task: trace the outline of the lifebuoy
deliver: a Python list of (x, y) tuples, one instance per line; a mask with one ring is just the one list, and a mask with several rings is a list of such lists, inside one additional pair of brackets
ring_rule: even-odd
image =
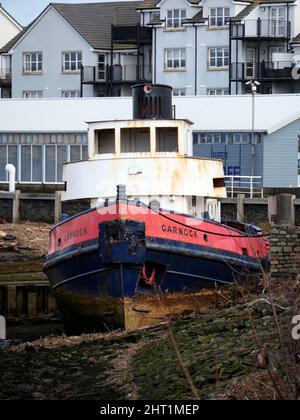
[(146, 84), (144, 87), (144, 93), (149, 94), (151, 94), (153, 90), (153, 88), (151, 84)]

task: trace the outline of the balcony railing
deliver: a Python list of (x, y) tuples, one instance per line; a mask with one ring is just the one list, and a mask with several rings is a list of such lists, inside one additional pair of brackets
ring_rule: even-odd
[(124, 43), (128, 44), (133, 43), (145, 43), (152, 42), (152, 28), (147, 27), (138, 25), (133, 26), (112, 26), (112, 38), (115, 43)]
[(241, 62), (231, 63), (231, 80), (239, 80), (241, 81), (254, 79), (263, 80), (291, 80), (293, 77), (293, 71), (295, 64), (290, 61), (271, 61), (269, 62), (263, 61), (259, 63), (255, 62)]
[(228, 176), (228, 174), (225, 178), (225, 183), (228, 197), (233, 198), (240, 194), (245, 194), (246, 197), (255, 198), (263, 198), (263, 194), (262, 177), (260, 176)]
[(231, 22), (230, 29), (230, 34), (232, 39), (256, 38), (289, 39), (291, 38), (291, 22), (279, 19), (264, 20), (258, 19), (256, 20), (246, 20), (242, 23)]
[(141, 66), (133, 65), (116, 65), (112, 66), (108, 65), (102, 69), (98, 69), (98, 67), (92, 66), (84, 66), (82, 69), (82, 83), (87, 84), (97, 84), (113, 82), (113, 83), (134, 82), (141, 82), (139, 81), (152, 82), (152, 67), (140, 65)]

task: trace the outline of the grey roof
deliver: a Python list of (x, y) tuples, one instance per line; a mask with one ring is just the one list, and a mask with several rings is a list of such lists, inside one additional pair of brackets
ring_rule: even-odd
[[(140, 10), (145, 9), (154, 9), (158, 6), (156, 5), (162, 1), (160, 0), (144, 0), (140, 6), (138, 6), (139, 11)], [(196, 4), (196, 5), (200, 3), (202, 1), (200, 0), (186, 0), (191, 4)]]
[(298, 35), (295, 35), (297, 36), (293, 38), (290, 43), (293, 44), (300, 44), (300, 32)]
[(137, 9), (142, 3), (134, 1), (130, 2), (115, 2), (74, 4), (50, 3), (94, 49), (111, 49), (111, 25), (135, 25), (139, 23), (139, 15)]
[(185, 22), (188, 23), (202, 23), (206, 22), (207, 18), (204, 18), (203, 15), (203, 10), (202, 8), (199, 12), (190, 19)]
[(49, 6), (53, 6), (83, 38), (95, 49), (111, 49), (111, 24), (128, 26), (138, 24), (140, 20), (137, 9), (144, 2), (131, 1), (121, 2), (78, 3), (74, 4), (52, 3), (28, 26), (2, 48), (0, 53), (7, 53), (35, 23)]
[[(263, 4), (274, 3), (293, 3), (296, 1), (294, 0), (245, 0), (246, 1), (244, 2), (250, 3), (239, 13), (234, 17), (231, 19), (234, 21), (241, 21), (245, 19), (248, 15), (258, 7)], [(235, 0), (238, 1), (244, 1), (244, 0)]]
[(259, 0), (255, 0), (257, 1), (253, 1), (252, 4), (248, 5), (239, 13), (234, 17), (233, 16), (232, 20), (237, 21), (241, 21), (244, 19), (254, 10), (261, 4), (261, 1)]

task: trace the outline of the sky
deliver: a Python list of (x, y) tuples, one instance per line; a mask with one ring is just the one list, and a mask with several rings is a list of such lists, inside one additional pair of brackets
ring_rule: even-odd
[[(0, 0), (0, 2), (3, 6), (21, 25), (25, 26), (29, 24), (34, 18), (38, 16), (41, 12), (50, 2), (57, 3), (92, 3), (99, 2), (99, 0)], [(108, 1), (117, 1), (115, 0), (100, 0), (101, 2)], [(127, 1), (125, 0), (117, 0), (120, 1)]]

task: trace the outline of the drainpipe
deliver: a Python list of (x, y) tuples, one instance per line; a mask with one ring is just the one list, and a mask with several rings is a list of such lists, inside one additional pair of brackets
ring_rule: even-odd
[(10, 193), (14, 193), (15, 192), (16, 176), (16, 170), (15, 166), (11, 164), (7, 164), (6, 167), (6, 172), (8, 172), (9, 178), (9, 191)]
[(194, 23), (195, 35), (195, 96), (197, 96), (197, 92), (198, 88), (197, 84), (198, 72), (198, 59), (197, 55), (198, 51), (198, 33), (197, 29), (198, 29), (196, 25)]

